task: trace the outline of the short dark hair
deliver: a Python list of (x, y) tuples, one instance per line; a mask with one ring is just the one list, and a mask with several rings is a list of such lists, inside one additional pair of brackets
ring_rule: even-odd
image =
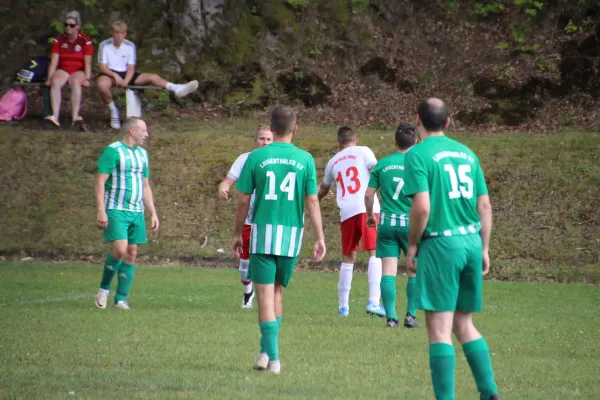
[(447, 105), (441, 100), (432, 98), (421, 102), (418, 107), (418, 116), (425, 129), (430, 132), (440, 131), (444, 129), (448, 120), (449, 113)]
[(272, 110), (271, 117), (271, 128), (274, 134), (281, 136), (285, 136), (291, 134), (296, 126), (296, 117), (295, 113), (291, 107), (285, 106), (277, 106)]
[(416, 141), (416, 131), (414, 126), (408, 123), (401, 123), (398, 127), (395, 134), (395, 140), (398, 147), (403, 150), (407, 149), (414, 145)]
[(337, 139), (340, 144), (346, 144), (350, 142), (356, 138), (356, 134), (355, 133), (350, 127), (344, 126), (340, 128), (339, 129), (337, 133)]

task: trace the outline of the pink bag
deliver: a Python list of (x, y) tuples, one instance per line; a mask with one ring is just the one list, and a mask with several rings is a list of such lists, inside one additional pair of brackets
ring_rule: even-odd
[(0, 99), (0, 121), (9, 121), (14, 119), (19, 120), (23, 119), (26, 115), (28, 110), (27, 96), (24, 90), (20, 88), (10, 88)]

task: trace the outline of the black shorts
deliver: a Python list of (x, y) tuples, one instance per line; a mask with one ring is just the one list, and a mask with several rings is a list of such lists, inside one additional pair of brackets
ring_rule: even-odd
[[(135, 71), (132, 78), (130, 82), (130, 85), (135, 85), (136, 81), (141, 74), (140, 72)], [(123, 80), (125, 77), (127, 72), (123, 72), (111, 70), (111, 71), (117, 73)], [(98, 73), (100, 74), (97, 76), (109, 76), (107, 75), (103, 73)], [(108, 77), (112, 78), (112, 76), (110, 76)]]

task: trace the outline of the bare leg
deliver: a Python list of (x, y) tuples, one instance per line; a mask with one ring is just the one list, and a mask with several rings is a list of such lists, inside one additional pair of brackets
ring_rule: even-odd
[(52, 77), (51, 83), (51, 87), (50, 96), (51, 94), (52, 115), (55, 121), (58, 122), (60, 113), (60, 107), (62, 99), (62, 88), (69, 79), (69, 74), (63, 70), (57, 69)]
[(141, 73), (136, 80), (131, 83), (139, 86), (150, 85), (165, 88), (167, 88), (167, 84), (168, 82), (156, 74), (152, 73)]
[(104, 75), (100, 75), (96, 81), (98, 91), (102, 100), (105, 104), (109, 104), (113, 101), (111, 89), (114, 83), (113, 79), (109, 77)]
[(79, 71), (70, 75), (69, 80), (68, 80), (71, 87), (71, 94), (72, 116), (72, 120), (75, 122), (78, 118), (81, 104), (82, 96), (82, 84), (85, 79), (85, 75), (83, 71)]

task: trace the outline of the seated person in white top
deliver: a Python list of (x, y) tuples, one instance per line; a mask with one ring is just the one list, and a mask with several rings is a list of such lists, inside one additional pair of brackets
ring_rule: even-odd
[(125, 39), (127, 35), (127, 24), (122, 21), (116, 21), (111, 24), (112, 38), (100, 43), (98, 54), (99, 69), (100, 73), (97, 79), (97, 85), (101, 98), (109, 107), (111, 114), (110, 126), (115, 129), (121, 129), (119, 111), (112, 98), (111, 88), (114, 84), (119, 87), (126, 87), (130, 85), (149, 85), (161, 87), (173, 92), (178, 97), (185, 96), (198, 89), (198, 81), (194, 80), (185, 84), (176, 84), (168, 82), (156, 74), (152, 73), (141, 73), (136, 71), (136, 48), (133, 43)]

